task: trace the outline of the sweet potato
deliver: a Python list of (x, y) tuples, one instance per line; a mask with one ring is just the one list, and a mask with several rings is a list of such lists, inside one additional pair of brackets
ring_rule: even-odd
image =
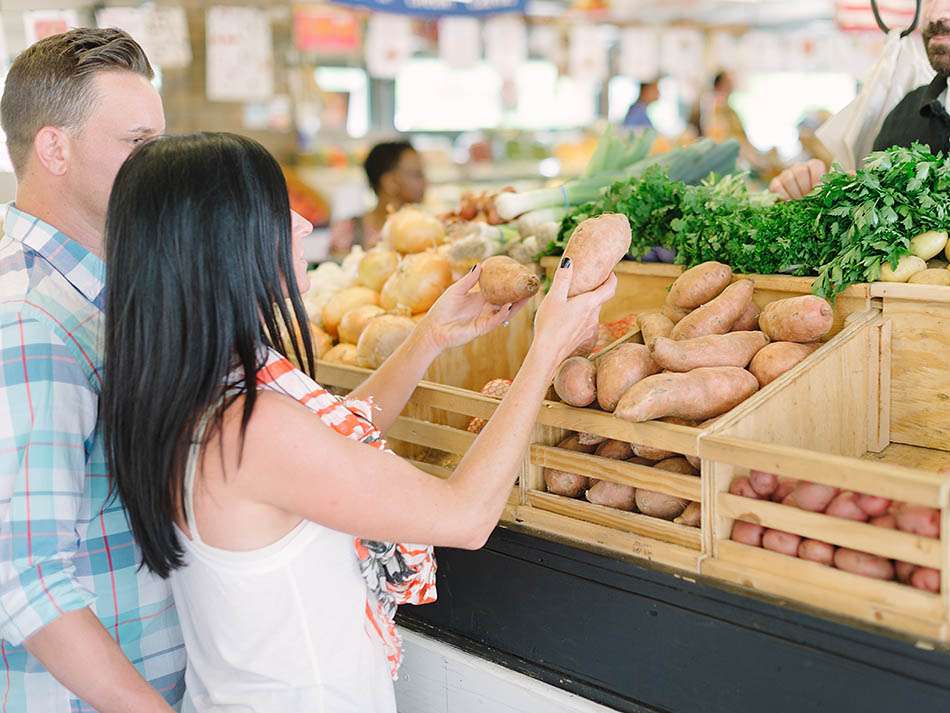
[(760, 328), (772, 341), (781, 342), (811, 343), (817, 341), (831, 330), (834, 320), (833, 309), (827, 301), (819, 297), (810, 295), (778, 300), (767, 305), (758, 319)]
[[(590, 482), (587, 477), (580, 475), (550, 468), (544, 468), (544, 478), (547, 491), (551, 493), (568, 497), (580, 497), (590, 486)], [(587, 446), (580, 444), (576, 434), (561, 441), (557, 447), (562, 449), (586, 453), (593, 453), (595, 449), (593, 446)]]
[(902, 583), (907, 584), (911, 582), (912, 575), (918, 566), (908, 562), (900, 561), (895, 561), (895, 572), (897, 580)]
[(756, 470), (751, 470), (749, 474), (749, 480), (752, 488), (759, 497), (767, 499), (776, 491), (779, 485), (779, 478), (774, 474)]
[(606, 440), (597, 447), (595, 451), (595, 455), (605, 458), (617, 460), (627, 460), (635, 456), (630, 444), (625, 442), (616, 440)]
[(564, 257), (570, 258), (573, 263), (573, 274), (568, 296), (573, 296), (593, 290), (603, 284), (615, 267), (623, 258), (629, 249), (631, 240), (631, 228), (627, 217), (621, 214), (604, 214), (584, 221), (574, 230), (564, 251)]
[(581, 445), (588, 446), (596, 446), (609, 439), (605, 437), (583, 432), (579, 432), (577, 435), (578, 441)]
[(733, 325), (732, 331), (736, 332), (743, 331), (754, 331), (758, 330), (758, 321), (760, 314), (760, 309), (754, 302), (750, 302), (744, 311)]
[(895, 576), (895, 569), (893, 564), (890, 560), (871, 554), (841, 547), (835, 551), (834, 560), (835, 566), (841, 570), (871, 578), (883, 580), (892, 580)]
[(661, 308), (661, 314), (671, 321), (675, 325), (677, 324), (690, 314), (690, 310), (679, 308), (666, 303)]
[(817, 540), (807, 539), (803, 539), (799, 545), (798, 550), (798, 557), (802, 559), (819, 563), (828, 566), (833, 566), (835, 548), (831, 544)]
[(769, 343), (763, 332), (757, 331), (749, 331), (712, 335), (679, 341), (661, 337), (656, 338), (653, 349), (653, 359), (660, 368), (675, 372), (687, 372), (697, 368), (731, 366), (745, 368), (756, 354)]
[(635, 498), (637, 507), (643, 514), (670, 521), (674, 520), (682, 514), (689, 502), (684, 499), (638, 487)]
[[(486, 383), (481, 390), (480, 393), (484, 395), (500, 399), (504, 398), (512, 384), (512, 380), (506, 379), (493, 379)], [(467, 431), (474, 433), (480, 433), (487, 423), (486, 419), (474, 417), (468, 422)]]
[(857, 505), (870, 517), (884, 516), (891, 504), (890, 500), (882, 497), (866, 494), (860, 494), (857, 499)]
[(643, 378), (656, 374), (659, 370), (651, 355), (649, 348), (644, 345), (625, 343), (615, 348), (601, 358), (596, 359), (596, 394), (598, 403), (602, 409), (612, 412), (616, 407), (624, 393)]
[(756, 392), (758, 388), (757, 380), (746, 370), (736, 367), (712, 367), (696, 369), (686, 374), (659, 374), (647, 377), (633, 386), (624, 394), (615, 410), (615, 415), (623, 419), (634, 422), (642, 422), (670, 416), (696, 420), (711, 418), (724, 414)]
[(873, 526), (888, 529), (897, 529), (896, 518), (890, 513), (874, 517), (872, 517), (868, 522)]
[(766, 528), (759, 525), (745, 522), (740, 520), (735, 520), (731, 534), (731, 540), (755, 547), (762, 547), (762, 538)]
[(674, 523), (691, 527), (701, 527), (701, 504), (698, 502), (691, 501), (681, 515), (673, 520)]
[(829, 504), (825, 512), (829, 516), (852, 520), (860, 522), (865, 522), (869, 519), (867, 513), (858, 506), (858, 494), (850, 491), (846, 491), (838, 494)]
[(676, 340), (692, 339), (714, 334), (724, 334), (730, 331), (751, 302), (754, 290), (754, 283), (750, 280), (739, 280), (728, 287), (716, 298), (695, 310), (678, 322), (671, 331), (670, 338)]
[(563, 402), (576, 407), (585, 407), (591, 404), (596, 396), (596, 380), (597, 368), (593, 362), (583, 357), (570, 357), (562, 363), (554, 380), (554, 387), (558, 396)]
[(481, 273), (479, 280), (480, 291), (488, 302), (495, 305), (511, 304), (530, 297), (537, 293), (540, 288), (540, 278), (528, 268), (507, 256), (498, 255), (489, 258), (482, 263)]
[(802, 539), (799, 535), (778, 530), (768, 529), (764, 533), (762, 539), (762, 547), (766, 549), (790, 556), (794, 557), (798, 557), (798, 549), (801, 543)]
[(757, 379), (763, 388), (783, 374), (791, 369), (820, 347), (819, 343), (800, 344), (792, 342), (774, 342), (764, 347), (752, 358), (749, 369)]
[(817, 483), (801, 482), (794, 489), (784, 503), (812, 512), (824, 512), (832, 501), (839, 493), (839, 489), (834, 487)]
[(896, 520), (897, 528), (902, 531), (926, 537), (936, 538), (940, 537), (940, 511), (933, 508), (903, 503), (892, 510)]
[(698, 471), (682, 456), (674, 456), (665, 459), (655, 464), (655, 468), (669, 472), (687, 475), (698, 475)]
[(648, 348), (652, 350), (655, 342), (658, 337), (668, 337), (674, 325), (670, 318), (659, 312), (649, 312), (640, 315), (638, 318), (638, 325), (640, 328), (644, 343)]
[(730, 484), (729, 491), (730, 494), (753, 499), (763, 499), (752, 486), (749, 477), (735, 477)]
[(800, 484), (798, 480), (790, 478), (779, 478), (777, 487), (770, 497), (773, 502), (783, 502), (795, 489)]
[(626, 511), (632, 511), (636, 504), (636, 495), (638, 491), (633, 487), (607, 481), (598, 481), (587, 490), (585, 498), (591, 503)]
[(676, 280), (671, 287), (666, 301), (673, 306), (690, 310), (695, 309), (711, 301), (724, 291), (731, 281), (732, 277), (732, 270), (730, 266), (717, 262), (710, 261), (696, 266), (685, 271)]
[(939, 593), (940, 589), (940, 571), (935, 569), (921, 566), (916, 568), (913, 572), (910, 581), (911, 585), (916, 588), (935, 593)]
[(655, 463), (675, 456), (676, 454), (672, 452), (638, 444), (632, 444), (634, 452), (637, 456)]

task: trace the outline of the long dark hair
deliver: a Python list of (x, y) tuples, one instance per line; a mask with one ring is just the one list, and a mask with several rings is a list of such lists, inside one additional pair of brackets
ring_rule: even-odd
[(105, 375), (100, 408), (111, 475), (125, 506), (146, 567), (164, 578), (182, 564), (183, 549), (173, 526), (175, 514), (183, 504), (183, 481), (191, 442), (200, 417), (214, 408), (205, 440), (220, 430), (228, 374), (246, 373), (249, 386), (237, 385), (244, 398), (241, 438), (255, 406), (254, 376), (262, 364), (262, 346), (283, 350), (286, 343), (310, 376), (314, 374), (314, 357), (306, 315), (294, 277), (291, 244), (291, 218), (286, 182), (276, 161), (258, 142), (222, 132), (184, 136), (159, 138), (138, 148), (119, 170), (110, 199), (106, 227), (107, 284), (106, 289)]

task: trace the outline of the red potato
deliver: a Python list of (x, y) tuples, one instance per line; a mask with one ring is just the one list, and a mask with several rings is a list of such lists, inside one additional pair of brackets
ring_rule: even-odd
[(671, 416), (685, 419), (702, 420), (722, 415), (744, 401), (758, 390), (758, 383), (750, 373), (737, 367), (712, 367), (696, 369), (686, 374), (659, 374), (647, 377), (636, 384), (624, 394), (615, 410), (615, 416), (633, 422), (642, 422)]
[(685, 271), (674, 282), (671, 287), (666, 301), (676, 307), (689, 310), (697, 308), (709, 302), (721, 294), (730, 284), (732, 277), (732, 268), (722, 263), (710, 261), (696, 266)]
[(772, 529), (767, 529), (762, 537), (762, 547), (769, 550), (794, 557), (798, 557), (798, 550), (802, 540), (800, 536), (795, 534)]
[(891, 514), (885, 514), (880, 516), (874, 517), (869, 520), (869, 524), (873, 526), (892, 530), (897, 529), (896, 518)]
[(892, 510), (899, 530), (926, 537), (940, 538), (940, 513), (937, 509), (916, 505), (904, 504), (899, 505)]
[(784, 502), (799, 484), (798, 479), (786, 478), (779, 478), (777, 487), (770, 497), (773, 502)]
[(679, 341), (711, 335), (728, 333), (752, 300), (755, 284), (750, 280), (739, 280), (728, 287), (716, 298), (695, 310), (678, 322), (671, 331), (670, 338)]
[(835, 565), (838, 569), (863, 576), (883, 580), (893, 580), (895, 576), (895, 567), (890, 560), (871, 554), (841, 547), (836, 550), (834, 558)]
[(771, 473), (755, 470), (751, 470), (749, 474), (749, 480), (752, 488), (759, 497), (764, 498), (769, 498), (777, 489), (779, 485), (779, 480), (777, 476)]
[(764, 387), (797, 365), (820, 347), (819, 343), (803, 344), (788, 342), (773, 342), (760, 350), (752, 359), (749, 365), (749, 369), (757, 379), (761, 387)]
[(744, 331), (754, 331), (758, 330), (758, 320), (760, 315), (760, 311), (758, 307), (754, 302), (750, 302), (743, 313), (739, 317), (731, 329), (735, 332)]
[(910, 584), (914, 571), (918, 568), (914, 564), (902, 561), (895, 561), (895, 571), (897, 580), (902, 583), (906, 584)]
[(917, 567), (913, 572), (910, 579), (911, 585), (916, 588), (935, 593), (940, 593), (940, 571), (931, 568), (923, 567)]
[[(581, 496), (591, 485), (587, 477), (550, 468), (544, 468), (544, 478), (547, 492), (572, 498)], [(573, 435), (559, 442), (557, 448), (585, 453), (594, 453), (594, 446), (587, 446), (580, 443), (577, 435)]]
[(781, 342), (811, 343), (817, 341), (831, 330), (834, 320), (833, 307), (825, 300), (811, 294), (797, 297), (783, 299), (767, 304), (759, 318), (759, 327), (772, 341)]
[(592, 485), (586, 494), (586, 498), (590, 503), (627, 511), (632, 511), (636, 504), (636, 495), (638, 491), (632, 487), (608, 481), (598, 481)]
[(732, 480), (729, 490), (730, 494), (753, 499), (763, 499), (754, 489), (748, 477), (739, 477)]
[(679, 308), (669, 304), (670, 303), (666, 303), (662, 306), (661, 311), (662, 315), (668, 318), (672, 322), (674, 326), (677, 324), (690, 314), (690, 310)]
[(690, 501), (684, 499), (638, 487), (635, 498), (637, 507), (643, 514), (665, 520), (671, 521), (682, 515)]
[(835, 547), (831, 544), (816, 540), (808, 539), (803, 539), (799, 545), (798, 550), (798, 557), (802, 559), (819, 563), (828, 566), (832, 566), (834, 562)]
[(745, 368), (757, 353), (769, 343), (767, 337), (761, 331), (749, 331), (709, 335), (693, 339), (677, 340), (660, 337), (655, 340), (653, 350), (653, 359), (660, 368), (676, 372), (687, 372), (697, 368), (731, 366)]
[(623, 214), (602, 214), (585, 220), (575, 229), (564, 251), (564, 257), (570, 258), (573, 262), (572, 283), (568, 293), (572, 297), (592, 290), (603, 284), (615, 267), (625, 256), (630, 246), (631, 238), (631, 230), (629, 220)]
[(857, 501), (858, 506), (870, 517), (878, 517), (886, 514), (891, 504), (891, 500), (877, 496), (865, 494), (859, 494)]
[(590, 405), (596, 397), (596, 377), (597, 369), (594, 363), (583, 357), (570, 357), (562, 363), (554, 380), (554, 387), (558, 396), (563, 402), (575, 407), (585, 407)]
[(690, 502), (682, 514), (673, 520), (674, 523), (691, 527), (701, 527), (701, 504), (697, 502)]
[(656, 339), (660, 337), (668, 337), (673, 328), (674, 324), (670, 318), (660, 312), (649, 312), (640, 315), (638, 318), (638, 326), (640, 327), (644, 345), (652, 350)]
[(858, 506), (858, 494), (850, 491), (846, 491), (838, 494), (831, 502), (824, 513), (830, 516), (862, 522), (868, 521), (868, 514)]
[(824, 512), (832, 501), (839, 494), (839, 489), (832, 486), (808, 482), (801, 482), (791, 493), (787, 502), (783, 501), (783, 504), (790, 504), (801, 509), (813, 512)]
[(656, 374), (659, 370), (651, 355), (649, 348), (641, 344), (624, 343), (596, 361), (596, 381), (597, 401), (601, 408), (609, 412), (613, 412), (624, 393), (632, 386), (646, 377)]
[(765, 530), (762, 526), (738, 520), (734, 522), (731, 536), (731, 540), (755, 547), (762, 547), (762, 540)]
[(616, 440), (606, 440), (597, 447), (595, 454), (600, 457), (617, 460), (627, 460), (635, 456), (632, 447), (628, 443)]

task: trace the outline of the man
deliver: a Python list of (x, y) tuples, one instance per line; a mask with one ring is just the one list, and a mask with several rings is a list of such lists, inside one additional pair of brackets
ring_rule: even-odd
[(369, 249), (379, 242), (381, 230), (390, 212), (409, 204), (421, 203), (425, 196), (427, 185), (422, 158), (408, 141), (379, 143), (371, 149), (364, 163), (364, 168), (369, 184), (377, 198), (377, 206), (367, 214), (336, 223), (332, 227), (331, 245), (334, 253), (345, 254), (354, 244)]
[(22, 53), (11, 66), (0, 105), (0, 116), (18, 181), (15, 205), (6, 207), (0, 245), (0, 639), (0, 698), (7, 713), (168, 712), (179, 705), (183, 690), (184, 650), (169, 587), (139, 567), (141, 559), (121, 504), (111, 495), (102, 437), (97, 425), (103, 362), (99, 338), (104, 302), (103, 234), (108, 198), (119, 167), (137, 144), (165, 131), (161, 99), (150, 82), (153, 72), (140, 46), (118, 30), (79, 29), (41, 41)]
[[(894, 146), (908, 147), (915, 142), (926, 144), (934, 151), (950, 152), (950, 97), (948, 93), (948, 77), (950, 73), (950, 0), (930, 0), (924, 15), (923, 39), (929, 60), (937, 75), (930, 85), (917, 88), (908, 94), (887, 117), (873, 147), (876, 152)], [(815, 159), (786, 170), (771, 183), (770, 189), (786, 200), (799, 199), (811, 192), (819, 183), (828, 169), (824, 162)]]
[(639, 129), (641, 128), (652, 129), (653, 125), (648, 113), (648, 108), (660, 98), (659, 84), (658, 80), (642, 83), (638, 99), (629, 108), (623, 123), (624, 127), (630, 129)]

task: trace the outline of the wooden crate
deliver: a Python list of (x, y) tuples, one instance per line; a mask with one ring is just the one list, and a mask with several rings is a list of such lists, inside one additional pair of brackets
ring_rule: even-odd
[[(701, 564), (702, 573), (759, 593), (844, 618), (943, 643), (950, 643), (950, 475), (937, 475), (936, 469), (950, 464), (950, 452), (890, 442), (891, 321), (876, 308), (853, 319), (843, 331), (801, 365), (779, 379), (700, 436), (699, 450), (703, 460), (709, 528), (704, 532), (707, 557)], [(932, 539), (728, 494), (731, 481), (753, 469), (940, 509), (942, 513), (942, 539)], [(731, 541), (731, 528), (737, 519), (882, 556), (942, 570), (942, 593), (933, 594), (891, 581), (879, 581)]]

